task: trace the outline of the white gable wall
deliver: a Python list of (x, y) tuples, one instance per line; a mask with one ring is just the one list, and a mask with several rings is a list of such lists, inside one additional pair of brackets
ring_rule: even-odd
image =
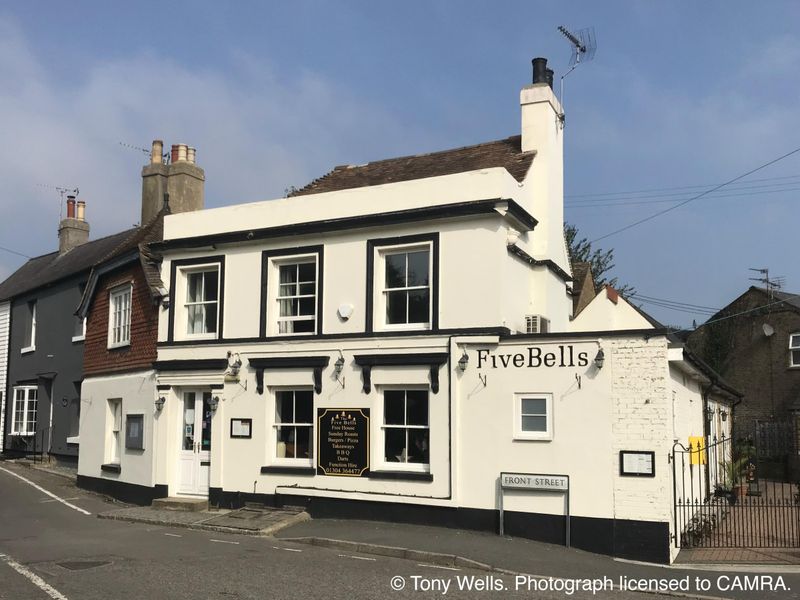
[(4, 424), (5, 407), (8, 400), (7, 396), (8, 392), (7, 385), (8, 357), (10, 322), (10, 302), (2, 302), (0, 305), (0, 453), (3, 449), (4, 429)]

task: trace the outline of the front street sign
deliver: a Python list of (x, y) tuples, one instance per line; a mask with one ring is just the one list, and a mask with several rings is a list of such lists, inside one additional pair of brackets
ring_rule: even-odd
[(569, 475), (501, 472), (498, 480), (500, 501), (499, 506), (499, 534), (504, 536), (504, 494), (506, 490), (521, 491), (535, 491), (563, 493), (565, 497), (566, 537), (566, 546), (570, 548), (570, 513), (569, 490)]

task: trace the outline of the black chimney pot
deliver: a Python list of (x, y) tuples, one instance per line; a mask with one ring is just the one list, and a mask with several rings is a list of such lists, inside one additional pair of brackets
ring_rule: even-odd
[(546, 81), (551, 89), (553, 88), (553, 84), (554, 72), (553, 70), (548, 68), (545, 72), (546, 72)]
[(542, 83), (547, 83), (547, 58), (537, 57), (532, 60), (533, 70), (533, 84)]

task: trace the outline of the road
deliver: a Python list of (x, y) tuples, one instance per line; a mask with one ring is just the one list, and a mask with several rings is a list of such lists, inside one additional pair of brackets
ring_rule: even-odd
[[(95, 514), (118, 507), (103, 497), (79, 490), (67, 479), (7, 462), (0, 462), (0, 600), (45, 599), (169, 599), (202, 598), (238, 599), (297, 598), (356, 599), (455, 598), (612, 598), (622, 600), (655, 600), (664, 596), (614, 591), (566, 595), (563, 591), (517, 590), (513, 575), (498, 576), (479, 571), (446, 569), (407, 560), (344, 553), (337, 550), (286, 542), (269, 537), (239, 536), (98, 519)], [(17, 473), (72, 505), (68, 506), (7, 472)], [(495, 591), (471, 591), (457, 588), (467, 584), (491, 586)], [(390, 586), (395, 577), (403, 577), (404, 588), (397, 592)]]

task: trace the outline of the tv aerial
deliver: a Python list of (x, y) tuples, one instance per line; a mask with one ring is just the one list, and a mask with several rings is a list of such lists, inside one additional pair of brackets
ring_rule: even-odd
[(590, 61), (594, 58), (597, 46), (595, 33), (593, 27), (585, 28), (573, 33), (564, 26), (558, 26), (558, 30), (569, 42), (571, 46), (571, 54), (569, 62), (570, 67), (560, 78), (560, 100), (562, 108), (562, 112), (559, 117), (563, 128), (565, 117), (563, 110), (564, 104), (564, 79), (582, 63)]
[(59, 219), (60, 221), (63, 217), (64, 195), (77, 197), (80, 193), (78, 187), (73, 188), (62, 186), (56, 186), (48, 184), (38, 183), (38, 187), (46, 188), (58, 192), (60, 196)]

